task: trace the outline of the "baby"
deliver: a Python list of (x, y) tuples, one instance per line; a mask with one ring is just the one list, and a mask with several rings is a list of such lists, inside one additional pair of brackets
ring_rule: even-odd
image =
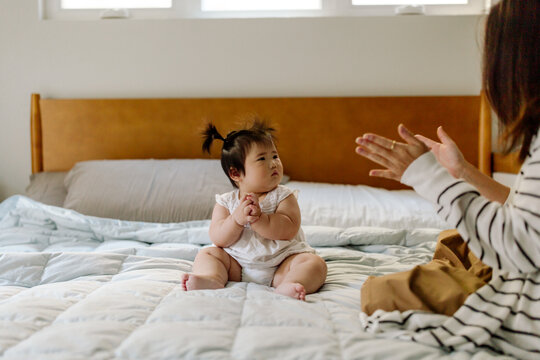
[(212, 124), (208, 125), (204, 132), (203, 150), (209, 152), (214, 138), (223, 141), (221, 160), (223, 170), (236, 189), (230, 192), (216, 196), (216, 204), (213, 211), (209, 234), (214, 246), (202, 249), (195, 258), (191, 274), (183, 274), (182, 281), (184, 290), (224, 288), (228, 281), (240, 281), (251, 282), (274, 287), (275, 292), (304, 301), (306, 294), (314, 293), (322, 286), (326, 278), (327, 269), (325, 261), (306, 243), (304, 234), (300, 226), (301, 218), (299, 207), (294, 192), (287, 187), (280, 185), (283, 175), (283, 167), (274, 143), (273, 130), (263, 122), (255, 120), (251, 128), (231, 132), (224, 139)]

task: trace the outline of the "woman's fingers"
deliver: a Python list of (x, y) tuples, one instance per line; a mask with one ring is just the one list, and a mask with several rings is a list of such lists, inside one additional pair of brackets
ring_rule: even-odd
[[(389, 158), (392, 156), (392, 152), (395, 146), (394, 142), (383, 137), (378, 137), (378, 140), (369, 140), (372, 137), (364, 136), (356, 140), (360, 148), (367, 149), (370, 153), (382, 156), (384, 158)], [(389, 147), (384, 145), (384, 141), (390, 141)], [(372, 135), (376, 137), (378, 136)]]
[[(372, 161), (377, 163), (382, 166), (389, 167), (390, 164), (387, 158), (376, 153), (370, 149), (370, 145), (366, 144), (363, 144), (357, 147), (356, 148), (356, 153), (367, 158)], [(379, 145), (375, 145), (373, 146), (377, 146)]]
[(356, 141), (357, 144), (361, 144), (361, 139), (367, 140), (376, 144), (386, 149), (392, 150), (396, 143), (392, 140), (382, 136), (370, 133), (366, 133), (361, 137), (357, 138)]
[(375, 177), (387, 178), (388, 179), (399, 181), (400, 179), (395, 173), (390, 170), (380, 169), (373, 169), (375, 170), (370, 170), (369, 175)]
[[(372, 170), (369, 175), (379, 177), (400, 181), (402, 175), (408, 166), (419, 156), (429, 149), (424, 142), (419, 139), (404, 126), (401, 123), (398, 127), (398, 134), (406, 141), (397, 143), (393, 140), (374, 134), (368, 133), (363, 136), (356, 139), (356, 142), (359, 146), (355, 149), (358, 154), (378, 164), (382, 165), (385, 169)], [(433, 140), (425, 138), (428, 142)]]
[(415, 135), (416, 138), (425, 144), (428, 148), (432, 149), (438, 145), (441, 145), (435, 141), (428, 138), (422, 135)]
[[(387, 150), (393, 150), (397, 145), (401, 145), (403, 144), (379, 135), (370, 133), (366, 133), (361, 137), (356, 138), (356, 144), (361, 144), (362, 139), (367, 140), (376, 144)], [(416, 138), (414, 134), (407, 129), (403, 124), (399, 124), (398, 129), (398, 133), (408, 144), (415, 145), (419, 145), (424, 146), (424, 142)]]
[(403, 124), (399, 124), (398, 129), (398, 133), (408, 144), (413, 145), (418, 145), (425, 146), (423, 142), (416, 138), (413, 133), (408, 130)]
[(443, 144), (453, 144), (454, 142), (452, 138), (446, 133), (442, 127), (443, 126), (439, 126), (437, 130), (437, 134), (439, 138)]

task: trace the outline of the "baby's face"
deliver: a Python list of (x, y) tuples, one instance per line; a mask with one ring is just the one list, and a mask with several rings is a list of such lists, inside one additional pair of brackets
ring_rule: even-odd
[(282, 179), (283, 175), (283, 166), (276, 149), (273, 144), (263, 145), (265, 144), (253, 144), (247, 154), (244, 166), (245, 173), (240, 176), (240, 180), (238, 181), (239, 187), (243, 192), (264, 193), (272, 190), (278, 186)]

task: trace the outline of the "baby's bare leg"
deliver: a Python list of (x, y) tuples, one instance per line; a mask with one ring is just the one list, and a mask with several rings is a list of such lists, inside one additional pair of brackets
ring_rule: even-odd
[(305, 300), (305, 295), (310, 294), (315, 292), (323, 285), (326, 278), (327, 268), (325, 261), (316, 254), (308, 253), (301, 253), (292, 255), (285, 259), (279, 266), (274, 276), (272, 285), (276, 288), (276, 292), (302, 300)]
[(192, 273), (182, 275), (182, 286), (184, 290), (211, 289), (223, 288), (229, 280), (234, 281), (241, 281), (241, 268), (237, 261), (233, 258), (221, 248), (217, 247), (207, 247), (198, 252), (192, 267)]

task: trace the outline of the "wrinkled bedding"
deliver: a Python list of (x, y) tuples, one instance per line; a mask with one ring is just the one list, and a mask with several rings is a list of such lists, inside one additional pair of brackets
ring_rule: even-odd
[(361, 331), (359, 290), (366, 277), (405, 270), (430, 260), (440, 230), (427, 228), (410, 230), (364, 227), (343, 228), (312, 226), (303, 226), (308, 241), (327, 262), (329, 271), (326, 283), (318, 293), (310, 294), (304, 303), (272, 292), (272, 288), (250, 283), (229, 283), (225, 289), (183, 292), (180, 283), (180, 274), (190, 271), (193, 259), (201, 247), (210, 245), (207, 220), (172, 224), (139, 223), (89, 217), (70, 210), (45, 205), (21, 196), (14, 196), (0, 203), (0, 359), (316, 359), (440, 359), (482, 359), (492, 357), (487, 353), (445, 352), (439, 349), (410, 342), (387, 339)]

